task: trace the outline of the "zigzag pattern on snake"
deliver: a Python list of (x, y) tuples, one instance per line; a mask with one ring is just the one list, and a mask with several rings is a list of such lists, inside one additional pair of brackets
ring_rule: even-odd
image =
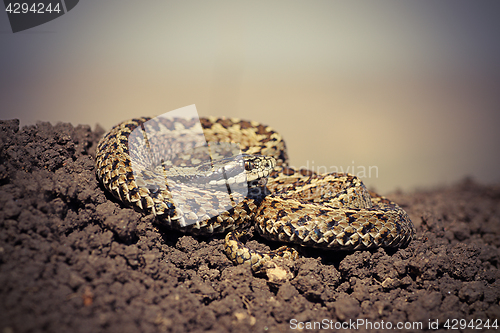
[[(186, 233), (201, 234), (228, 233), (225, 240), (225, 252), (235, 264), (249, 264), (255, 272), (260, 271), (264, 263), (276, 256), (296, 258), (298, 252), (286, 246), (270, 252), (259, 252), (248, 249), (238, 239), (252, 223), (261, 236), (271, 240), (333, 250), (354, 250), (381, 247), (405, 247), (415, 234), (412, 222), (404, 210), (395, 203), (375, 193), (368, 191), (359, 178), (347, 173), (320, 174), (306, 170), (295, 170), (288, 167), (288, 158), (284, 141), (280, 134), (269, 127), (259, 123), (234, 119), (210, 117), (190, 120), (180, 119), (149, 118), (145, 117), (125, 121), (112, 128), (99, 142), (96, 154), (96, 173), (105, 188), (123, 203), (147, 214), (152, 213), (156, 215), (159, 222)], [(189, 142), (189, 131), (199, 125), (201, 120), (204, 136), (209, 143), (209, 154), (214, 152), (220, 143), (237, 144), (243, 154), (243, 160), (228, 162), (223, 153), (217, 157), (221, 162), (212, 162), (208, 167), (201, 162), (194, 144)], [(245, 169), (246, 177), (239, 186), (248, 187), (248, 192), (231, 191), (227, 194), (228, 184), (235, 185), (242, 182), (240, 175), (231, 173), (232, 163)], [(222, 174), (223, 184), (219, 190), (209, 190), (198, 184), (221, 184), (214, 177)], [(161, 133), (156, 139), (148, 139), (150, 133)], [(162, 159), (166, 156), (179, 156), (171, 161)], [(190, 156), (186, 151), (193, 152)]]

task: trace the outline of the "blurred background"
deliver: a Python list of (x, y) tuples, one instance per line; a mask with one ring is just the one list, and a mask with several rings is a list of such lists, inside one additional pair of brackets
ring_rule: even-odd
[(455, 183), (467, 176), (483, 183), (500, 183), (500, 2), (496, 1), (258, 1), (155, 1), (85, 0), (61, 18), (13, 35), (5, 12), (0, 14), (0, 119), (20, 118), (21, 125), (35, 125), (37, 121), (66, 122), (109, 128), (120, 121), (137, 116), (152, 116), (195, 103), (200, 115), (227, 116), (255, 120), (272, 126), (283, 135), (287, 143), (292, 165), (321, 171), (346, 171), (360, 175), (368, 187), (386, 193), (399, 189), (406, 191)]

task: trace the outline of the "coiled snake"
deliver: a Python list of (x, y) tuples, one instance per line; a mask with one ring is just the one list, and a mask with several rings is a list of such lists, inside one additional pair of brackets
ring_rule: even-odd
[[(123, 122), (112, 128), (99, 142), (96, 154), (96, 173), (105, 188), (122, 202), (142, 212), (155, 214), (158, 221), (175, 229), (194, 234), (209, 234), (229, 232), (225, 239), (225, 253), (236, 264), (249, 264), (255, 272), (260, 271), (264, 263), (276, 256), (296, 258), (298, 253), (293, 249), (284, 246), (275, 251), (261, 252), (248, 249), (238, 239), (250, 225), (254, 224), (259, 234), (267, 239), (306, 246), (336, 250), (354, 250), (381, 247), (403, 247), (410, 242), (414, 234), (413, 224), (403, 209), (393, 202), (366, 189), (364, 185), (356, 176), (346, 173), (319, 174), (308, 170), (296, 170), (289, 168), (285, 144), (280, 134), (269, 127), (256, 122), (214, 117), (189, 120), (181, 119), (148, 118), (144, 117)], [(208, 156), (209, 166), (184, 151), (196, 153), (196, 144), (189, 143), (189, 135), (183, 132), (200, 125), (200, 121), (206, 140), (211, 148), (217, 143), (238, 144), (243, 154), (240, 160), (228, 160), (222, 152), (217, 163)], [(248, 188), (248, 192), (230, 190), (227, 184), (238, 184), (243, 188)], [(236, 167), (244, 168), (246, 177), (241, 178), (241, 173), (230, 171)], [(220, 184), (221, 188), (214, 190), (205, 189), (206, 184)], [(175, 160), (164, 160), (166, 149), (173, 156), (178, 156)], [(153, 140), (150, 133), (162, 133)], [(218, 174), (223, 183), (213, 177)]]

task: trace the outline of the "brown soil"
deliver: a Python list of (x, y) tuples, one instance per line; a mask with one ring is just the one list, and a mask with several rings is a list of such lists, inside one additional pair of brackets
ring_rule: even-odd
[[(407, 210), (417, 229), (416, 239), (405, 249), (346, 252), (328, 252), (305, 249), (302, 257), (291, 266), (292, 279), (272, 282), (266, 277), (252, 275), (248, 267), (234, 267), (223, 253), (223, 237), (202, 238), (185, 235), (155, 225), (152, 218), (122, 206), (105, 192), (96, 179), (94, 168), (95, 145), (103, 130), (92, 131), (89, 126), (53, 125), (46, 123), (20, 128), (18, 120), (0, 121), (0, 328), (1, 332), (185, 332), (236, 332), (255, 331), (282, 332), (323, 320), (331, 325), (363, 318), (382, 329), (381, 323), (421, 322), (426, 330), (430, 321), (439, 321), (440, 331), (448, 331), (444, 325), (447, 319), (475, 319), (474, 323), (500, 320), (500, 186), (484, 186), (467, 179), (454, 186), (408, 194), (397, 193), (390, 196)], [(344, 332), (375, 331), (366, 326), (349, 326)], [(257, 238), (248, 243), (256, 247), (277, 246)]]

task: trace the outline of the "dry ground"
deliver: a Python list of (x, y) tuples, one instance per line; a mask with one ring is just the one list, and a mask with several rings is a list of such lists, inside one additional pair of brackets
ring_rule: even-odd
[[(96, 179), (94, 169), (95, 146), (103, 131), (92, 131), (89, 126), (53, 125), (46, 123), (20, 128), (18, 120), (0, 121), (0, 332), (200, 332), (289, 331), (295, 324), (325, 320), (335, 322), (362, 319), (375, 323), (422, 322), (424, 330), (430, 321), (438, 320), (442, 331), (447, 331), (443, 325), (447, 319), (476, 319), (473, 323), (500, 320), (500, 187), (480, 185), (469, 179), (450, 187), (412, 193), (396, 193), (389, 197), (406, 208), (417, 229), (416, 239), (405, 249), (349, 252), (327, 252), (308, 249), (292, 268), (294, 278), (281, 284), (270, 283), (266, 278), (252, 275), (248, 268), (233, 266), (223, 253), (223, 237), (195, 238), (156, 226), (150, 218), (123, 206), (106, 194)], [(259, 239), (249, 242), (255, 247), (277, 246)], [(363, 332), (367, 327), (361, 326), (342, 331)]]

